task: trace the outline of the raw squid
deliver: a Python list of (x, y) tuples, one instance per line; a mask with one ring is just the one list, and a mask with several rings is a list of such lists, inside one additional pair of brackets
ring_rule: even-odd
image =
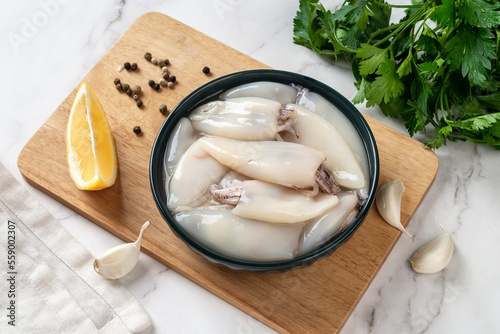
[(238, 86), (227, 91), (220, 95), (220, 99), (225, 100), (238, 97), (259, 97), (273, 100), (278, 102), (281, 104), (295, 103), (297, 99), (297, 91), (293, 86), (272, 82), (262, 81), (258, 82), (250, 83)]
[(222, 93), (219, 101), (213, 101), (196, 108), (188, 117), (180, 120), (169, 139), (165, 156), (165, 170), (167, 177), (167, 205), (182, 229), (203, 245), (215, 252), (238, 260), (262, 262), (288, 260), (311, 253), (342, 232), (356, 217), (369, 189), (367, 154), (362, 140), (353, 124), (335, 105), (320, 95), (298, 86), (267, 82), (256, 82), (239, 86)]
[(337, 196), (329, 195), (321, 193), (315, 196), (307, 196), (293, 189), (279, 185), (256, 180), (240, 181), (235, 179), (223, 189), (214, 184), (209, 188), (211, 195), (220, 203), (236, 205), (232, 212), (241, 217), (274, 223), (281, 223), (292, 224), (305, 221), (323, 214), (337, 205), (339, 201)]
[(294, 143), (273, 141), (240, 141), (208, 136), (199, 139), (202, 149), (222, 164), (234, 170), (251, 178), (295, 188), (309, 188), (318, 185), (327, 193), (333, 193), (337, 191), (333, 182), (331, 175), (322, 165), (326, 156), (320, 151), (307, 146)]
[(231, 170), (223, 177), (217, 185), (220, 188), (228, 188), (233, 186), (234, 182), (238, 182), (247, 180), (249, 179), (245, 176), (241, 174)]
[(201, 207), (194, 210), (176, 214), (175, 218), (182, 228), (193, 238), (213, 251), (235, 259), (258, 262), (288, 260), (294, 258), (298, 245), (299, 240), (304, 224), (284, 225), (274, 224), (243, 218), (233, 214), (229, 209), (208, 207)]
[[(367, 162), (368, 160), (365, 147), (362, 140), (352, 122), (337, 107), (322, 96), (305, 88), (301, 88), (298, 93), (297, 104), (317, 114), (322, 117), (337, 128), (338, 131), (349, 145), (357, 159), (361, 162), (361, 166), (365, 176), (369, 175), (369, 168)], [(368, 198), (369, 186), (369, 182), (366, 182), (365, 187), (359, 191), (359, 195), (364, 198)]]
[(304, 231), (301, 238), (298, 255), (304, 255), (320, 247), (338, 233), (345, 229), (353, 220), (357, 216), (358, 210), (358, 200), (356, 195), (352, 193), (343, 192), (338, 194), (339, 202), (337, 206), (336, 206), (319, 219), (308, 222), (304, 228)]
[(272, 140), (276, 137), (277, 133), (291, 127), (296, 117), (296, 112), (290, 108), (282, 109), (282, 105), (275, 101), (262, 98), (255, 97), (251, 98), (239, 98), (229, 99), (225, 101), (213, 101), (196, 108), (189, 116), (193, 126), (198, 131), (205, 134), (239, 140)]
[(193, 208), (202, 205), (211, 198), (207, 190), (210, 185), (217, 182), (228, 172), (227, 168), (209, 155), (202, 149), (200, 143), (201, 139), (197, 139), (181, 157), (170, 178), (168, 183), (167, 194), (168, 194), (167, 205), (168, 209), (174, 213)]
[(164, 163), (165, 167), (165, 172), (170, 175), (178, 162), (181, 156), (184, 154), (191, 144), (195, 142), (200, 136), (200, 135), (195, 132), (188, 118), (182, 117), (176, 125), (168, 141), (167, 146)]
[(338, 185), (350, 189), (362, 189), (365, 185), (365, 178), (364, 173), (350, 147), (333, 125), (320, 116), (304, 108), (297, 105), (290, 104), (285, 107), (297, 110), (298, 116), (294, 126), (299, 135), (299, 138), (293, 135), (286, 133), (282, 134), (283, 139), (293, 142), (297, 142), (324, 152), (326, 159), (324, 166), (332, 172)]

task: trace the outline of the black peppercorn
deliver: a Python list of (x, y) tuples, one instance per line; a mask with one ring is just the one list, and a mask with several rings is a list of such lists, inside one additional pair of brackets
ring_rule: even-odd
[(166, 64), (164, 60), (159, 60), (157, 65), (161, 67), (167, 66), (166, 65)]
[(125, 91), (125, 92), (129, 90), (130, 89), (130, 85), (125, 83), (126, 84), (122, 84), (123, 91)]
[(143, 106), (143, 102), (140, 100), (139, 99), (136, 103), (137, 107), (141, 108)]
[(208, 74), (210, 73), (210, 68), (206, 66), (202, 69), (202, 71), (203, 73)]
[(134, 126), (133, 131), (134, 133), (138, 134), (142, 133), (140, 132), (142, 131), (140, 126)]
[(160, 85), (157, 83), (156, 83), (153, 88), (156, 92), (157, 91), (160, 89)]
[(122, 91), (123, 89), (122, 84), (118, 83), (117, 85), (116, 83), (116, 88), (118, 91)]
[(133, 98), (135, 101), (139, 101), (139, 97), (136, 93), (135, 95), (134, 93)]
[(129, 88), (126, 92), (126, 93), (128, 96), (132, 96), (133, 94), (132, 90)]
[(169, 80), (170, 76), (168, 73), (169, 72), (164, 72), (162, 75), (162, 76), (165, 80)]
[(119, 78), (115, 78), (114, 80), (114, 84), (116, 85), (122, 82), (121, 81)]
[(150, 52), (146, 52), (144, 55), (144, 58), (149, 61), (151, 61), (152, 57), (152, 54)]
[(167, 111), (167, 106), (164, 104), (163, 104), (159, 106), (159, 111), (163, 114), (165, 114)]
[(169, 82), (175, 83), (176, 81), (176, 76), (170, 76), (169, 78)]
[(131, 87), (131, 88), (135, 95), (136, 94), (140, 94), (141, 92), (141, 87), (139, 85), (135, 85)]
[(165, 65), (169, 65), (170, 63), (168, 59), (164, 59), (163, 61), (165, 62)]
[(133, 71), (135, 71), (139, 68), (138, 67), (137, 63), (132, 63), (131, 66), (131, 68), (129, 68)]
[(131, 68), (131, 64), (129, 62), (125, 62), (124, 64), (124, 68), (127, 70), (130, 70)]
[(155, 84), (154, 80), (149, 80), (148, 85), (152, 88), (153, 88)]

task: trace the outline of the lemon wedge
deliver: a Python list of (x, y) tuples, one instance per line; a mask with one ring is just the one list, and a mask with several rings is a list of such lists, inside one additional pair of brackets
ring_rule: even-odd
[(109, 187), (115, 183), (118, 165), (115, 145), (112, 133), (102, 106), (97, 97), (89, 86), (84, 82), (77, 93), (70, 112), (67, 130), (67, 155), (70, 175), (77, 188), (84, 190), (98, 190)]

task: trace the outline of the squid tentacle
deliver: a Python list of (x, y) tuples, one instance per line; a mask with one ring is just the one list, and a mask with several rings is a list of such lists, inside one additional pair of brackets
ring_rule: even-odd
[(233, 185), (229, 187), (221, 189), (219, 187), (217, 184), (211, 184), (208, 189), (213, 198), (220, 203), (224, 204), (237, 205), (241, 197), (242, 193), (242, 184), (238, 185)]
[(315, 178), (316, 182), (319, 186), (322, 191), (328, 194), (332, 194), (334, 195), (340, 192), (341, 190), (334, 178), (332, 172), (326, 168), (322, 163), (318, 168), (315, 174)]

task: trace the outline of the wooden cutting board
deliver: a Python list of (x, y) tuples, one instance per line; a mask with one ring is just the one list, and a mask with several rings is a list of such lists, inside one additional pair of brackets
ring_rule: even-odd
[[(148, 220), (152, 223), (145, 231), (142, 244), (145, 253), (281, 333), (336, 333), (341, 329), (402, 233), (383, 222), (376, 209), (372, 208), (365, 221), (350, 240), (330, 256), (322, 259), (307, 267), (294, 269), (285, 273), (261, 273), (237, 272), (211, 263), (188, 249), (170, 230), (157, 211), (149, 185), (149, 158), (155, 136), (166, 116), (157, 111), (160, 104), (165, 104), (171, 109), (195, 88), (219, 76), (242, 70), (268, 68), (263, 64), (185, 25), (159, 13), (148, 13), (137, 19), (95, 66), (83, 79), (93, 88), (105, 109), (115, 138), (119, 162), (119, 173), (117, 181), (111, 188), (95, 192), (78, 191), (69, 176), (66, 160), (65, 136), (68, 114), (79, 84), (27, 143), (18, 158), (18, 168), (29, 183), (128, 243), (135, 239), (144, 221)], [(418, 142), (366, 116), (377, 142), (380, 156), (380, 184), (399, 178), (406, 186), (402, 201), (402, 222), (406, 226), (434, 180), (438, 167), (438, 160), (434, 153)], [(178, 78), (174, 89), (162, 88), (158, 93), (148, 87), (148, 79), (160, 79), (161, 69), (146, 61), (142, 56), (147, 50), (156, 57), (170, 59), (170, 72)], [(142, 86), (144, 107), (139, 110), (131, 98), (115, 89), (113, 81), (116, 76), (130, 85), (138, 84)], [(139, 63), (139, 70), (118, 72), (117, 67), (127, 61)], [(133, 134), (132, 128), (137, 125), (142, 126), (142, 135)], [(212, 74), (208, 76), (202, 73), (203, 66), (210, 66)]]

